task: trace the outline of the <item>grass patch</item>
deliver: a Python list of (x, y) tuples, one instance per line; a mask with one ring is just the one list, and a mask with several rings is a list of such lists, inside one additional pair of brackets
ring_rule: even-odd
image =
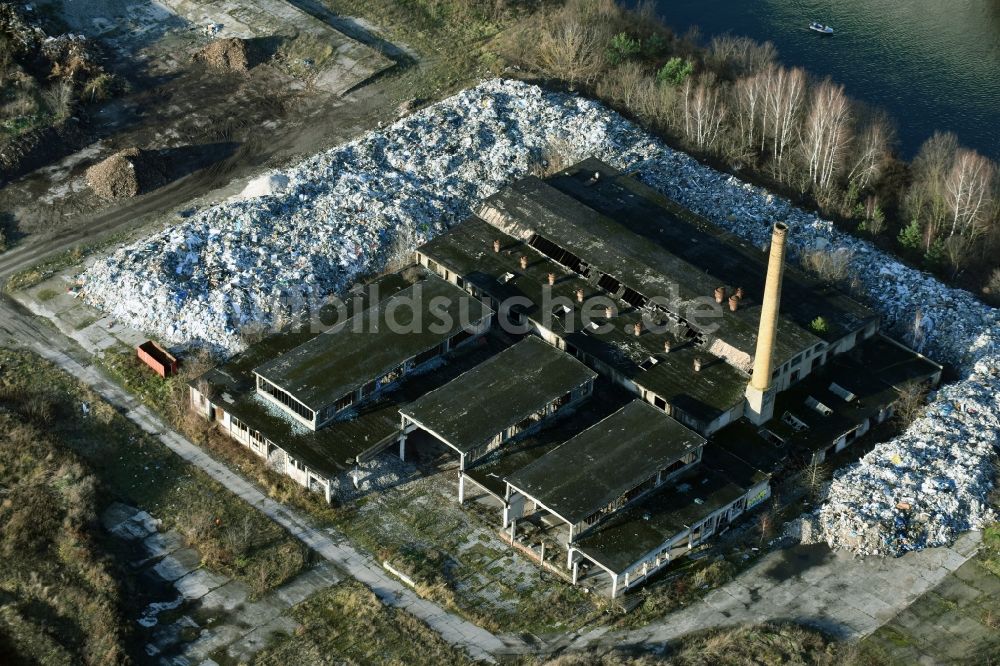
[(181, 459), (154, 438), (148, 435), (85, 386), (42, 359), (25, 352), (0, 350), (0, 364), (4, 369), (0, 389), (21, 396), (43, 414), (48, 434), (95, 469), (102, 485), (113, 498), (141, 508), (163, 521), (165, 529), (175, 529), (201, 553), (204, 566), (247, 583), (257, 596), (280, 585), (297, 575), (307, 563), (309, 551), (280, 527), (199, 470)]
[(252, 663), (258, 666), (283, 666), (287, 664), (325, 664), (329, 663), (362, 664), (434, 665), (445, 664), (459, 666), (473, 663), (466, 654), (451, 647), (437, 634), (423, 623), (404, 611), (384, 606), (368, 588), (354, 581), (348, 581), (317, 593), (294, 610), (294, 617), (303, 625), (296, 635), (281, 639), (258, 654)]
[(106, 664), (123, 663), (128, 659), (126, 642), (131, 630), (122, 610), (121, 569), (113, 559), (98, 524), (100, 481), (86, 462), (48, 434), (45, 425), (52, 413), (48, 401), (16, 387), (4, 385), (0, 398), (0, 447), (4, 451), (0, 465), (0, 582), (0, 663), (56, 663)]
[(50, 288), (46, 288), (39, 291), (36, 295), (36, 297), (39, 301), (44, 302), (50, 301), (60, 295), (60, 293), (54, 289)]
[(650, 666), (657, 663), (666, 666), (743, 666), (751, 664), (781, 664), (823, 666), (859, 666), (883, 663), (852, 644), (838, 644), (816, 630), (789, 623), (765, 623), (693, 633), (667, 645), (665, 655), (654, 657), (646, 654), (619, 649), (602, 654), (586, 653), (572, 653), (544, 662), (544, 666)]

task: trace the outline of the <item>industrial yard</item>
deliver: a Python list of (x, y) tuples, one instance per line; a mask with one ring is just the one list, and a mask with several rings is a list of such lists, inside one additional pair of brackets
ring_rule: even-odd
[[(46, 419), (59, 419), (50, 444), (78, 456), (95, 490), (80, 535), (130, 576), (122, 586), (150, 591), (110, 612), (106, 635), (133, 663), (551, 663), (689, 659), (689, 650), (742, 631), (762, 632), (750, 642), (804, 663), (971, 662), (996, 648), (997, 437), (1000, 427), (1000, 314), (977, 297), (917, 270), (823, 216), (685, 154), (642, 124), (575, 90), (540, 83), (479, 62), (464, 72), (424, 56), (426, 34), (407, 44), (334, 2), (91, 1), (19, 7), (29, 24), (80, 34), (108, 71), (131, 83), (118, 96), (87, 104), (45, 144), (18, 143), (24, 157), (0, 179), (1, 229), (12, 243), (0, 256), (4, 283), (0, 348), (0, 417), (42, 432)], [(97, 640), (79, 649), (45, 626), (57, 617), (73, 623), (61, 605), (39, 614), (9, 595), (27, 573), (18, 568), (0, 584), (0, 658), (18, 659), (33, 640), (60, 658), (96, 663)], [(924, 637), (945, 621), (956, 623), (952, 648)], [(62, 470), (43, 465), (33, 473), (58, 487)], [(50, 552), (62, 568), (74, 566), (54, 536)], [(802, 654), (781, 642), (803, 627)], [(0, 520), (24, 520), (5, 503)], [(6, 456), (17, 443), (5, 432), (0, 438)]]

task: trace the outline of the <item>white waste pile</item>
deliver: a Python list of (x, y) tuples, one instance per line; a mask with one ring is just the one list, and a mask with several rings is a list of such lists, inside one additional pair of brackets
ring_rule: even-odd
[(789, 223), (791, 250), (835, 250), (849, 253), (851, 274), (892, 331), (933, 358), (953, 364), (970, 377), (939, 392), (926, 418), (839, 474), (819, 517), (828, 543), (863, 553), (893, 554), (946, 541), (989, 518), (981, 503), (989, 487), (989, 454), (998, 441), (1000, 343), (998, 314), (965, 292), (949, 288), (778, 197), (675, 152), (598, 103), (516, 82), (494, 79), (358, 139), (254, 184), (272, 194), (223, 203), (147, 240), (118, 250), (86, 271), (86, 298), (129, 326), (152, 332), (172, 344), (200, 343), (228, 353), (240, 348), (239, 329), (248, 322), (273, 322), (284, 290), (301, 286), (312, 293), (340, 292), (358, 277), (382, 267), (396, 238), (422, 241), (465, 217), (476, 202), (526, 173), (553, 147), (572, 152), (568, 160), (594, 155), (618, 167), (637, 171), (640, 179), (716, 223), (764, 248), (775, 219)]
[(127, 246), (94, 264), (84, 275), (86, 298), (126, 325), (147, 331), (173, 345), (198, 343), (226, 353), (241, 349), (239, 332), (247, 323), (273, 323), (287, 289), (301, 290), (307, 296), (342, 291), (359, 277), (382, 268), (397, 236), (421, 242), (471, 213), (471, 205), (536, 167), (552, 145), (570, 145), (582, 156), (595, 155), (621, 167), (647, 157), (658, 149), (655, 141), (594, 101), (543, 92), (538, 86), (494, 79), (354, 141), (311, 158), (287, 170), (260, 178), (247, 189), (275, 192), (258, 198), (239, 197), (208, 209), (144, 241)]
[(1000, 314), (964, 291), (947, 287), (928, 274), (910, 268), (866, 242), (837, 230), (832, 223), (796, 207), (767, 191), (701, 165), (685, 154), (668, 150), (635, 167), (641, 180), (723, 227), (764, 248), (769, 241), (773, 221), (782, 219), (790, 225), (789, 244), (793, 252), (818, 250), (844, 252), (851, 256), (849, 270), (889, 331), (936, 360), (949, 362), (968, 376), (938, 392), (925, 417), (917, 421), (902, 436), (879, 445), (858, 462), (838, 471), (817, 518), (822, 538), (833, 547), (847, 548), (859, 554), (900, 555), (908, 550), (950, 543), (959, 533), (978, 528), (997, 518), (983, 502), (995, 481), (991, 461), (1000, 441)]
[(960, 533), (983, 525), (996, 518), (982, 500), (992, 489), (994, 477), (989, 461), (994, 452), (1000, 427), (1000, 365), (995, 357), (977, 364), (969, 379), (942, 389), (927, 414), (914, 422), (902, 436), (881, 445), (835, 478), (819, 515), (820, 528), (829, 544), (849, 548), (860, 554), (897, 555), (909, 550), (948, 544)]

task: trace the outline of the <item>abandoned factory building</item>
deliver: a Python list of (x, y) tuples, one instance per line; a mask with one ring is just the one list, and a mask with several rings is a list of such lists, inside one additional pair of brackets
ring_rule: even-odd
[(497, 527), (514, 546), (565, 578), (618, 596), (704, 542), (770, 496), (772, 478), (789, 467), (831, 457), (889, 418), (899, 394), (910, 382), (937, 383), (942, 367), (880, 333), (878, 316), (848, 296), (786, 264), (787, 227), (776, 222), (769, 248), (754, 247), (689, 212), (628, 175), (592, 158), (545, 180), (528, 176), (480, 203), (474, 215), (416, 250), (412, 267), (378, 278), (349, 301), (344, 318), (326, 332), (292, 329), (266, 339), (191, 383), (191, 407), (278, 469), (333, 501), (337, 479), (358, 479), (359, 466), (389, 451), (409, 460), (424, 447), (438, 447), (456, 470), (457, 500), (495, 506)]

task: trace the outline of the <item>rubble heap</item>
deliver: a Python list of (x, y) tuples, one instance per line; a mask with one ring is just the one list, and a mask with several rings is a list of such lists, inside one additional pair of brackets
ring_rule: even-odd
[(249, 192), (273, 192), (259, 197), (240, 196), (202, 211), (148, 239), (122, 248), (95, 263), (84, 275), (87, 299), (126, 325), (147, 331), (172, 345), (199, 343), (228, 354), (242, 348), (239, 332), (250, 323), (270, 324), (281, 318), (289, 296), (318, 297), (350, 287), (359, 277), (381, 270), (400, 237), (411, 247), (471, 214), (471, 205), (539, 166), (552, 145), (570, 144), (579, 150), (578, 157), (593, 154), (622, 167), (654, 154), (658, 145), (640, 130), (591, 100), (548, 93), (520, 82), (490, 81), (346, 144), (314, 156), (286, 170), (258, 178)]
[(125, 324), (148, 331), (173, 344), (199, 343), (227, 353), (240, 349), (239, 329), (250, 323), (275, 321), (291, 288), (311, 295), (341, 292), (357, 278), (381, 268), (395, 245), (411, 247), (470, 214), (471, 205), (540, 166), (557, 146), (568, 164), (590, 154), (636, 173), (640, 179), (708, 219), (765, 248), (774, 219), (789, 223), (792, 254), (820, 250), (846, 253), (858, 288), (895, 334), (932, 357), (955, 365), (969, 377), (938, 392), (926, 416), (895, 440), (883, 444), (836, 476), (819, 518), (823, 536), (832, 546), (885, 555), (940, 543), (991, 518), (982, 503), (990, 486), (989, 458), (998, 440), (1000, 344), (1000, 315), (965, 292), (947, 288), (930, 275), (911, 269), (864, 241), (839, 232), (832, 223), (669, 148), (595, 102), (517, 82), (494, 79), (279, 173), (267, 175), (245, 195), (201, 212), (178, 225), (97, 261), (85, 274), (87, 299)]
[(212, 68), (228, 72), (245, 73), (249, 70), (249, 53), (247, 44), (243, 39), (232, 37), (219, 39), (210, 43), (195, 53), (193, 57), (195, 61), (203, 62)]
[(115, 153), (99, 163), (88, 168), (86, 172), (87, 182), (96, 194), (106, 199), (113, 200), (133, 197), (137, 195), (157, 188), (165, 182), (165, 176), (156, 158), (146, 151), (133, 147)]

